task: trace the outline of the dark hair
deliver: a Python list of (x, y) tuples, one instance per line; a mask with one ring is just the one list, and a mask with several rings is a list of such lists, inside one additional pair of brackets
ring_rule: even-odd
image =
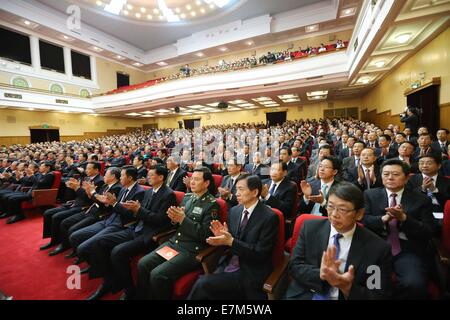
[(445, 131), (447, 135), (448, 133), (449, 135), (449, 130), (445, 128), (440, 128), (435, 132), (441, 131)]
[(93, 161), (97, 162), (98, 160), (98, 156), (95, 154), (91, 154), (90, 156)]
[(127, 166), (123, 166), (121, 169), (126, 172), (124, 173), (129, 177), (131, 177), (133, 181), (136, 181), (137, 179), (138, 174), (137, 170), (134, 166), (128, 165)]
[(165, 181), (168, 175), (168, 169), (165, 167), (161, 165), (154, 165), (156, 166), (151, 166), (150, 170), (155, 170), (155, 173), (159, 176), (163, 175), (162, 176), (164, 177), (164, 181)]
[(116, 167), (111, 167), (107, 169), (111, 174), (115, 176), (116, 180), (120, 180), (121, 170), (120, 168)]
[(88, 157), (88, 154), (86, 153), (82, 153), (83, 159), (84, 157), (87, 161)]
[(414, 142), (413, 144), (411, 141), (405, 141), (401, 143), (400, 143), (399, 147), (404, 144), (411, 144), (409, 145), (413, 146), (413, 151), (415, 148)]
[(423, 158), (432, 158), (435, 162), (435, 163), (439, 165), (440, 164), (442, 163), (442, 158), (439, 154), (431, 153), (432, 152), (428, 153), (420, 157), (419, 157), (418, 161), (419, 160)]
[(333, 150), (331, 146), (327, 144), (325, 145), (323, 145), (319, 148), (319, 153), (320, 151), (320, 150), (325, 149), (326, 149), (330, 150), (330, 154), (333, 154)]
[(277, 164), (281, 165), (283, 171), (287, 171), (288, 170), (287, 163), (281, 161), (279, 162), (275, 162), (272, 164)]
[(237, 158), (233, 157), (229, 159), (228, 159), (226, 164), (228, 164), (229, 161), (232, 161), (234, 165), (239, 166), (243, 165), (240, 163), (238, 163)]
[(433, 139), (431, 134), (429, 133), (423, 133), (421, 134), (420, 134), (419, 138), (422, 137), (428, 136), (431, 140)]
[(392, 140), (391, 136), (390, 136), (386, 134), (383, 134), (378, 137), (380, 138), (384, 138), (388, 141), (391, 141)]
[(44, 165), (47, 167), (51, 170), (52, 170), (53, 166), (52, 162), (48, 161), (44, 161), (40, 163)]
[(337, 170), (338, 172), (338, 174), (341, 170), (342, 163), (340, 159), (336, 157), (332, 156), (325, 156), (322, 160), (322, 161), (327, 160), (331, 162), (334, 170)]
[(404, 138), (406, 138), (406, 135), (402, 132), (397, 132), (396, 135), (400, 135)]
[(164, 148), (160, 149), (161, 153), (161, 154), (167, 155), (165, 156), (167, 156), (168, 154), (168, 150)]
[(203, 180), (205, 181), (209, 181), (208, 191), (212, 194), (215, 194), (216, 190), (215, 184), (211, 170), (208, 168), (203, 166), (193, 170), (193, 172), (202, 172), (203, 174)]
[(363, 149), (366, 148), (366, 144), (362, 141), (358, 140), (356, 140), (354, 144), (354, 145), (358, 144), (362, 144), (363, 145)]
[(289, 156), (293, 155), (292, 154), (292, 152), (290, 148), (286, 147), (282, 147), (280, 150), (281, 153), (281, 150), (286, 150)]
[(405, 176), (408, 176), (410, 172), (410, 166), (405, 162), (401, 160), (397, 159), (388, 159), (382, 163), (380, 170), (380, 172), (383, 172), (383, 168), (386, 166), (391, 165), (397, 165), (401, 167), (403, 172)]
[(92, 165), (94, 170), (98, 170), (99, 171), (101, 170), (101, 166), (99, 162), (92, 162), (87, 164), (90, 165), (88, 164)]
[(352, 183), (345, 181), (333, 185), (330, 189), (327, 196), (329, 198), (332, 194), (339, 198), (345, 201), (353, 203), (354, 210), (358, 210), (365, 207), (364, 200), (364, 196), (362, 190)]
[(142, 156), (137, 156), (134, 158), (139, 160), (137, 161), (141, 161), (139, 162), (144, 163), (144, 157)]
[(244, 180), (246, 180), (248, 189), (252, 191), (256, 189), (258, 190), (258, 192), (257, 196), (259, 197), (261, 193), (262, 187), (262, 182), (259, 176), (255, 175), (252, 175), (248, 173), (243, 173), (237, 178), (236, 183), (239, 181)]
[(155, 157), (151, 159), (157, 162), (157, 164), (164, 164), (164, 162), (161, 158), (157, 157)]

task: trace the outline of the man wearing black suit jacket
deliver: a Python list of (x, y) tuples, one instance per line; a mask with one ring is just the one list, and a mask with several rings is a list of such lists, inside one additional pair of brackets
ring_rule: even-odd
[(51, 171), (52, 165), (48, 162), (42, 162), (39, 167), (39, 176), (35, 175), (33, 183), (30, 189), (26, 192), (15, 193), (6, 196), (7, 208), (7, 214), (13, 216), (8, 219), (7, 224), (11, 224), (25, 219), (25, 215), (21, 211), (21, 206), (22, 202), (31, 200), (33, 190), (44, 189), (49, 189), (52, 187), (55, 177), (55, 176)]
[(88, 300), (97, 300), (110, 291), (114, 293), (125, 288), (125, 299), (133, 299), (135, 290), (133, 283), (130, 265), (130, 260), (139, 254), (148, 252), (156, 248), (156, 243), (152, 242), (152, 237), (157, 234), (170, 228), (171, 224), (167, 214), (169, 207), (176, 205), (176, 199), (174, 191), (163, 183), (167, 177), (168, 172), (165, 167), (158, 165), (150, 169), (149, 178), (152, 188), (146, 191), (141, 205), (138, 201), (127, 201), (122, 205), (133, 212), (137, 220), (137, 224), (120, 231), (103, 235), (97, 239), (92, 248), (91, 267), (89, 271), (90, 278), (103, 277), (103, 282), (96, 292), (89, 297)]
[(303, 180), (300, 185), (303, 195), (299, 208), (299, 213), (310, 213), (316, 215), (322, 216), (327, 216), (326, 205), (327, 195), (332, 186), (338, 183), (336, 177), (340, 171), (341, 163), (338, 158), (331, 156), (324, 156), (318, 167), (318, 179), (312, 179), (309, 183)]
[(409, 166), (402, 161), (392, 159), (384, 162), (381, 168), (382, 178), (384, 187), (365, 191), (365, 215), (363, 221), (364, 226), (386, 239), (392, 245), (393, 268), (397, 276), (396, 292), (395, 297), (401, 299), (415, 299), (427, 297), (427, 247), (434, 230), (431, 199), (419, 192), (405, 188), (409, 173)]
[[(88, 208), (63, 220), (61, 223), (60, 232), (61, 242), (63, 246), (70, 247), (70, 243), (69, 239), (72, 233), (83, 228), (91, 225), (99, 221), (103, 215), (107, 215), (112, 212), (112, 207), (107, 206), (99, 200), (108, 193), (114, 194), (117, 198), (122, 188), (120, 181), (121, 169), (116, 167), (111, 167), (107, 169), (103, 178), (105, 184), (98, 190), (96, 190), (95, 185), (90, 184), (86, 184), (82, 187), (86, 190), (87, 195), (93, 200), (93, 204)], [(66, 255), (67, 258), (71, 258), (76, 256), (76, 252), (74, 249), (70, 254)]]
[[(93, 200), (86, 192), (79, 181), (75, 179), (70, 179), (67, 183), (69, 188), (75, 191), (76, 196), (75, 200), (62, 205), (61, 207), (47, 210), (44, 214), (43, 233), (43, 238), (51, 237), (51, 241), (46, 245), (43, 246), (39, 249), (43, 250), (57, 244), (59, 244), (55, 249), (49, 252), (50, 257), (51, 256), (58, 254), (68, 249), (69, 247), (61, 243), (60, 231), (61, 229), (61, 222), (65, 219), (80, 212), (84, 209), (86, 209), (93, 204)], [(83, 185), (90, 184), (94, 186), (97, 191), (103, 186), (104, 182), (99, 173), (100, 169), (100, 165), (97, 161), (93, 163), (89, 163), (86, 168), (86, 172), (87, 177), (83, 183)]]
[(408, 128), (411, 130), (411, 135), (416, 137), (419, 124), (419, 120), (418, 116), (414, 113), (416, 111), (415, 110), (408, 108), (405, 113), (400, 114), (401, 118), (400, 120), (405, 123), (405, 129)]
[(292, 153), (290, 148), (285, 147), (280, 149), (280, 161), (281, 161), (287, 164), (288, 171), (287, 176), (287, 177), (298, 185), (300, 181), (302, 178), (302, 173), (306, 173), (306, 165), (303, 161), (302, 165), (294, 163), (290, 161)]
[(450, 143), (447, 139), (448, 139), (449, 130), (444, 128), (440, 128), (437, 132), (436, 134), (437, 140), (432, 142), (432, 148), (436, 150), (440, 150), (443, 156), (447, 156), (448, 145), (449, 147)]
[(144, 158), (141, 156), (135, 156), (133, 160), (133, 166), (136, 167), (138, 174), (138, 180), (143, 179), (145, 179), (147, 176), (148, 171), (146, 167), (145, 169), (144, 162)]
[(236, 205), (237, 205), (236, 190), (236, 183), (241, 173), (242, 165), (238, 163), (236, 158), (232, 158), (227, 161), (227, 170), (229, 174), (223, 177), (221, 184), (222, 185), (218, 188), (218, 192), (215, 198), (221, 198), (226, 201), (229, 209)]
[(261, 163), (261, 153), (259, 152), (255, 152), (253, 156), (253, 162), (245, 165), (244, 170), (252, 175), (256, 175), (260, 177), (263, 180), (268, 178), (270, 169), (267, 165)]
[(79, 230), (75, 232), (70, 236), (69, 240), (72, 246), (76, 251), (80, 259), (88, 262), (91, 255), (91, 250), (94, 243), (101, 235), (118, 231), (122, 229), (127, 224), (134, 221), (134, 215), (132, 211), (124, 207), (123, 203), (129, 200), (138, 201), (142, 201), (145, 191), (137, 182), (137, 171), (135, 167), (131, 166), (122, 166), (120, 181), (122, 185), (122, 189), (117, 197), (111, 193), (109, 193), (98, 200), (108, 206), (112, 206), (112, 213), (104, 220), (95, 223)]
[(398, 153), (396, 149), (391, 145), (391, 140), (392, 140), (391, 136), (384, 134), (378, 138), (379, 147), (375, 149), (375, 155), (378, 157), (377, 162), (380, 166), (383, 161), (384, 161), (388, 159), (397, 157)]
[(237, 185), (237, 197), (239, 204), (231, 209), (228, 216), (228, 224), (223, 224), (216, 220), (211, 222), (211, 226), (214, 236), (207, 239), (207, 243), (213, 246), (230, 246), (230, 257), (223, 259), (214, 273), (199, 278), (191, 292), (190, 299), (201, 300), (245, 299), (260, 300), (268, 298), (263, 291), (263, 283), (273, 270), (272, 259), (272, 251), (277, 240), (279, 219), (273, 211), (258, 200), (262, 189), (262, 184), (259, 177), (245, 173), (238, 178)]
[[(330, 189), (327, 207), (328, 213), (328, 219), (321, 219), (305, 221), (302, 228), (290, 260), (289, 269), (292, 280), (286, 294), (286, 299), (319, 300), (361, 300), (388, 299), (390, 294), (391, 262), (391, 255), (389, 245), (380, 238), (365, 228), (358, 226), (357, 222), (364, 216), (364, 198), (361, 190), (346, 181), (334, 186)], [(378, 267), (378, 286), (373, 288), (368, 287), (374, 266)]]
[(374, 188), (382, 187), (382, 181), (380, 171), (375, 154), (374, 150), (370, 148), (366, 148), (361, 152), (360, 159), (360, 164), (358, 167), (354, 167), (350, 168), (347, 172), (346, 180), (353, 183), (361, 189), (362, 191)]
[(297, 209), (294, 207), (296, 200), (298, 188), (295, 183), (287, 178), (287, 164), (282, 162), (272, 164), (270, 174), (271, 179), (263, 181), (263, 185), (261, 193), (261, 199), (264, 204), (277, 209), (281, 211), (286, 219)]
[(179, 157), (171, 156), (167, 159), (166, 165), (169, 172), (165, 184), (173, 190), (176, 191), (186, 192), (186, 186), (183, 180), (187, 175), (186, 171), (180, 168), (180, 160), (177, 158)]
[(413, 157), (416, 161), (423, 155), (431, 153), (437, 155), (441, 155), (441, 153), (440, 148), (436, 149), (432, 146), (432, 139), (430, 134), (428, 133), (424, 133), (419, 136), (417, 140), (418, 146), (415, 150)]
[(409, 178), (407, 187), (420, 192), (428, 196), (432, 200), (433, 212), (443, 212), (446, 201), (450, 198), (450, 183), (448, 179), (439, 174), (439, 171), (441, 167), (442, 160), (440, 156), (430, 154), (419, 158), (419, 169), (421, 173), (415, 175)]

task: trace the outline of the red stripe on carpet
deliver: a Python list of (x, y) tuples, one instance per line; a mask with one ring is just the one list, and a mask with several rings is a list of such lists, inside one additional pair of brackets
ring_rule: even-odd
[[(48, 242), (48, 239), (42, 239), (42, 226), (43, 220), (41, 215), (33, 215), (25, 220), (9, 225), (5, 224), (7, 219), (0, 220), (0, 288), (6, 295), (13, 296), (13, 300), (83, 300), (96, 290), (102, 279), (89, 280), (87, 274), (81, 275), (81, 288), (71, 290), (67, 288), (67, 278), (72, 275), (66, 272), (67, 268), (72, 264), (73, 260), (64, 258), (65, 253), (50, 257), (47, 253), (51, 250), (40, 251), (39, 247)], [(120, 294), (107, 295), (104, 300), (117, 299)]]

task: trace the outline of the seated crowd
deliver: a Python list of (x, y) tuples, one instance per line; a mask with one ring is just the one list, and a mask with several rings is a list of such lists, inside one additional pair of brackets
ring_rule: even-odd
[[(352, 299), (429, 299), (428, 282), (435, 280), (433, 240), (441, 238), (442, 224), (432, 213), (443, 212), (450, 193), (449, 166), (450, 149), (447, 129), (438, 129), (436, 141), (424, 126), (416, 132), (391, 124), (383, 130), (373, 124), (353, 119), (317, 120), (306, 119), (286, 122), (269, 128), (260, 123), (209, 126), (193, 130), (184, 130), (185, 135), (178, 135), (174, 129), (143, 131), (89, 140), (16, 145), (0, 148), (0, 218), (8, 218), (7, 223), (15, 223), (26, 218), (22, 204), (32, 199), (34, 190), (51, 189), (57, 172), (62, 173), (57, 205), (44, 211), (42, 233), (50, 242), (40, 248), (53, 256), (67, 251), (66, 257), (88, 266), (81, 271), (93, 278), (103, 278), (102, 285), (87, 299), (98, 299), (109, 293), (124, 291), (123, 299), (170, 299), (176, 297), (192, 299), (268, 299), (264, 284), (289, 253), (290, 258), (284, 274), (288, 283), (278, 298), (323, 300)], [(137, 264), (137, 281), (132, 276), (134, 258), (140, 258)], [(185, 288), (180, 297), (177, 286), (184, 279)], [(372, 286), (368, 286), (373, 271), (378, 275)], [(295, 227), (304, 220), (301, 230)], [(187, 275), (193, 280), (188, 286)]]
[(270, 64), (285, 62), (316, 55), (326, 52), (330, 52), (346, 48), (349, 43), (338, 39), (336, 43), (324, 45), (323, 43), (317, 47), (307, 46), (304, 50), (300, 47), (295, 51), (288, 50), (276, 52), (269, 52), (256, 59), (255, 56), (243, 58), (239, 60), (228, 62), (222, 59), (218, 64), (211, 66), (206, 65), (198, 68), (193, 68), (186, 64), (179, 69), (179, 72), (165, 77), (149, 80), (140, 84), (125, 86), (108, 92), (107, 94), (119, 93), (131, 90), (145, 88), (166, 81), (184, 78), (192, 76), (206, 74), (247, 69)]

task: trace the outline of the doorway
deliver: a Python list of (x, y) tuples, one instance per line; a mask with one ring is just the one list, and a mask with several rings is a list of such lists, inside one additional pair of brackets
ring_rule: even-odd
[(200, 126), (201, 119), (200, 118), (198, 119), (185, 119), (184, 122), (184, 128), (186, 129), (190, 129), (199, 128)]
[(56, 141), (60, 142), (60, 138), (59, 129), (30, 129), (30, 137), (31, 143), (50, 142)]
[(285, 123), (286, 122), (287, 112), (285, 111), (283, 112), (274, 112), (266, 113), (266, 120), (267, 126), (274, 126)]

